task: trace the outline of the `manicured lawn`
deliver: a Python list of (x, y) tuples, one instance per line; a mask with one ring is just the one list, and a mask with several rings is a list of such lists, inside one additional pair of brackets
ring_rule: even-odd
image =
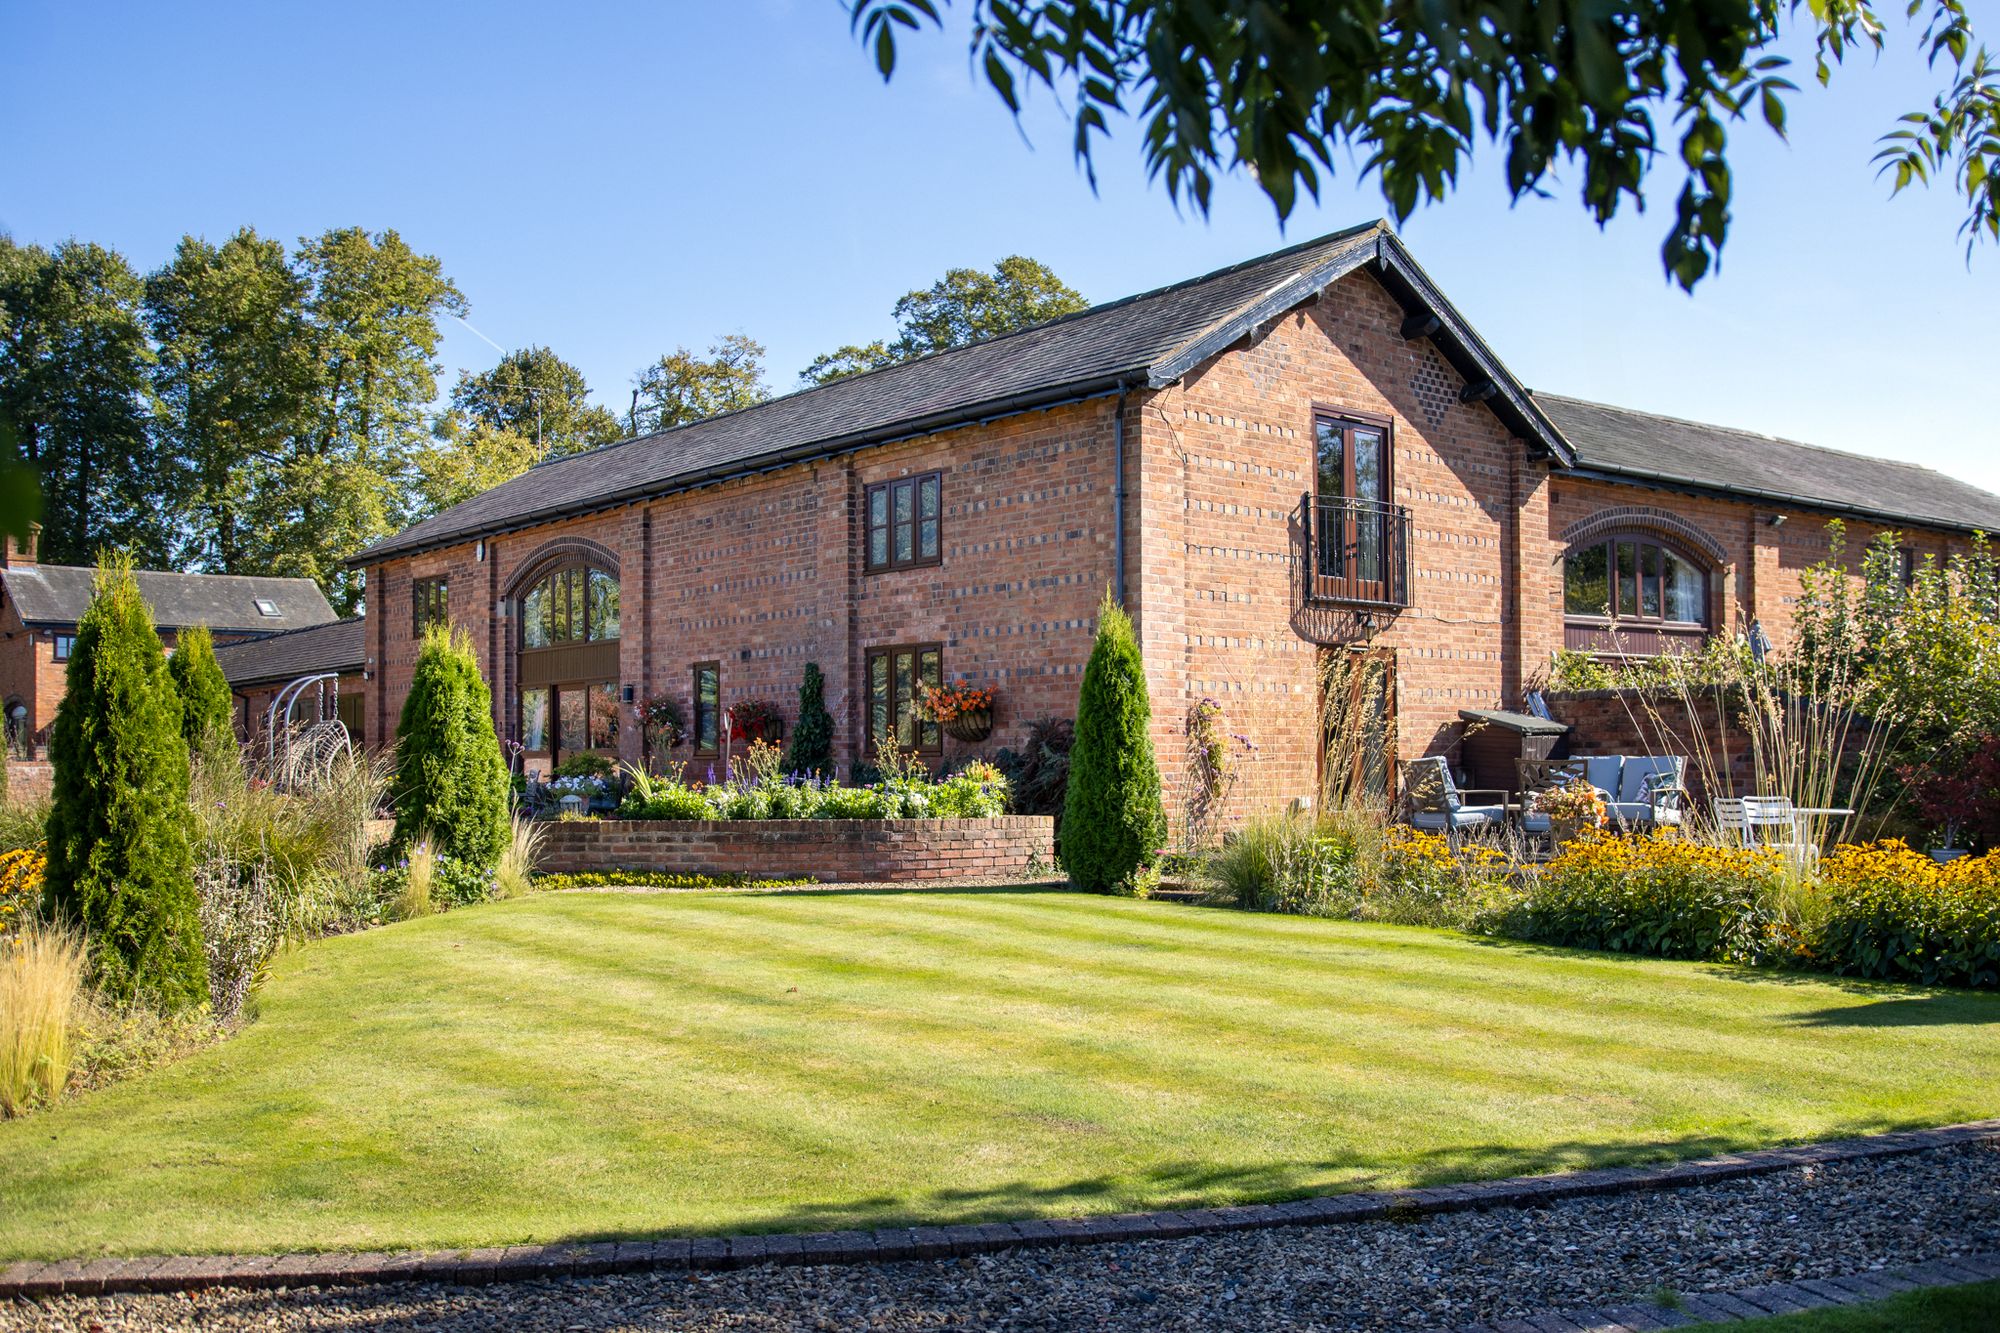
[(0, 1125), (0, 1255), (469, 1246), (556, 1239), (982, 1219), (1217, 1203), (1670, 1157), (1987, 1116), (2000, 1109), (2000, 997), (1836, 986), (1817, 980), (1507, 946), (1442, 934), (1051, 893), (555, 896), (501, 903), (313, 945), (279, 960), (255, 1025), (219, 1048), (45, 1115)]
[(1884, 1301), (1801, 1314), (1702, 1327), (1728, 1328), (1739, 1333), (1990, 1333), (2000, 1326), (2000, 1281), (1955, 1287), (1907, 1292)]

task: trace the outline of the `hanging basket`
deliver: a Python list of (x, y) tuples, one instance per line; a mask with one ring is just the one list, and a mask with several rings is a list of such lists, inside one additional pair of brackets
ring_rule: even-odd
[(982, 742), (990, 736), (993, 724), (991, 710), (978, 710), (960, 713), (940, 724), (945, 733), (958, 740), (969, 743)]

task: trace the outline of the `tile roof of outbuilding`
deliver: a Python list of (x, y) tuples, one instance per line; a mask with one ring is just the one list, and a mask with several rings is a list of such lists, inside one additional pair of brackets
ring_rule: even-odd
[(365, 629), (362, 617), (352, 617), (216, 647), (216, 655), (226, 680), (235, 687), (290, 681), (301, 677), (329, 672), (352, 674), (363, 670), (365, 663)]
[[(141, 570), (134, 577), (158, 627), (177, 629), (204, 625), (217, 632), (267, 633), (335, 620), (335, 614), (319, 587), (311, 579), (186, 573)], [(24, 623), (33, 626), (74, 625), (80, 620), (93, 595), (95, 571), (92, 567), (39, 564), (27, 564), (0, 569), (0, 582)], [(260, 601), (270, 604), (271, 614), (259, 608)]]
[(2000, 532), (2000, 497), (1943, 473), (1915, 464), (1834, 450), (1752, 432), (1538, 392), (1533, 396), (1574, 447), (1580, 469), (1659, 484), (1682, 486), (1760, 500), (1765, 503), (1833, 511), (1888, 523)]

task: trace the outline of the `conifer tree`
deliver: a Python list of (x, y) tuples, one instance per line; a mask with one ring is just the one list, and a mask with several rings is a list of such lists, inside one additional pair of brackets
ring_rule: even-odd
[(493, 725), (490, 692), (480, 673), (472, 639), (463, 629), (434, 626), (424, 636), (397, 729), (396, 769), (389, 793), (396, 812), (395, 842), (402, 847), (427, 838), (436, 851), (485, 870), (496, 866), (509, 840), (508, 776)]
[(817, 663), (810, 662), (805, 665), (799, 695), (799, 709), (786, 762), (788, 770), (803, 776), (831, 776), (834, 771), (832, 732), (833, 720), (824, 703), (824, 676)]
[(181, 733), (193, 762), (235, 761), (232, 695), (214, 652), (212, 637), (207, 627), (197, 626), (180, 632), (174, 655), (167, 660), (168, 671), (176, 687), (180, 710)]
[(189, 765), (177, 693), (158, 637), (127, 560), (100, 565), (92, 601), (80, 620), (50, 741), (54, 799), (49, 819), (45, 903), (52, 916), (79, 926), (88, 939), (96, 983), (118, 1000), (142, 999), (172, 1012), (207, 1000), (208, 978), (187, 829)]
[(1141, 655), (1131, 621), (1108, 592), (1101, 606), (1095, 643), (1083, 679), (1064, 812), (1061, 852), (1065, 870), (1077, 886), (1095, 892), (1132, 891), (1139, 886), (1141, 872), (1164, 842), (1166, 831), (1159, 774), (1150, 733), (1150, 704)]

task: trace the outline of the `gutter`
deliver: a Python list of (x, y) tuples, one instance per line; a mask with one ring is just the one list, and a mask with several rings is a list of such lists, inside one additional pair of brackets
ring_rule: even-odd
[(377, 546), (342, 561), (343, 568), (364, 569), (370, 565), (613, 509), (643, 500), (659, 498), (882, 445), (896, 443), (967, 426), (983, 425), (1008, 416), (1069, 405), (1125, 391), (1128, 381), (1126, 372), (992, 400), (924, 418), (904, 419), (890, 425), (821, 440), (635, 486), (564, 507), (401, 546)]

